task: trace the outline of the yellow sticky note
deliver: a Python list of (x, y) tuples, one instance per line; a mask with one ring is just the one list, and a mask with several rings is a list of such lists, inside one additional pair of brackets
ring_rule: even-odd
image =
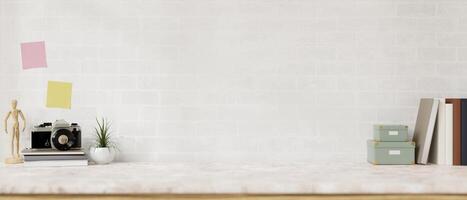
[(52, 81), (48, 81), (47, 96), (47, 101), (46, 106), (50, 108), (60, 108), (71, 109), (72, 86), (72, 83), (64, 82)]

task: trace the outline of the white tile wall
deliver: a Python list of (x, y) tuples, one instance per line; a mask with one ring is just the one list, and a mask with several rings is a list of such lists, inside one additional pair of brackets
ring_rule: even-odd
[[(375, 123), (402, 123), (414, 127), (418, 98), (440, 96), (467, 96), (467, 2), (462, 0), (235, 0), (227, 1), (199, 0), (0, 0), (0, 112), (6, 113), (11, 99), (18, 98), (31, 127), (34, 123), (61, 118), (82, 123), (86, 143), (92, 141), (93, 118), (97, 116), (106, 116), (114, 122), (114, 133), (121, 149), (120, 160), (155, 161), (173, 160), (180, 161), (266, 161), (271, 160), (294, 161), (347, 158), (364, 161), (366, 139), (371, 138), (371, 125)], [(45, 109), (46, 80), (73, 81), (73, 106), (71, 110)], [(21, 70), (19, 42), (46, 40), (48, 65), (48, 69)], [(1, 156), (7, 155), (8, 136), (2, 134), (0, 138)], [(28, 135), (24, 133), (23, 145), (28, 146)]]

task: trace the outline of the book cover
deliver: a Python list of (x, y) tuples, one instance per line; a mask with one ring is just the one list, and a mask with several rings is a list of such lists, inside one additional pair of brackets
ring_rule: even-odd
[(461, 165), (461, 101), (460, 99), (456, 99), (450, 98), (452, 99), (446, 99), (446, 102), (452, 104), (453, 106), (453, 165)]
[(445, 121), (446, 127), (445, 125), (446, 141), (446, 164), (449, 165), (453, 165), (453, 104), (447, 103), (445, 109)]
[(461, 102), (461, 165), (467, 165), (467, 99), (462, 99)]
[(437, 99), (429, 98), (424, 98), (420, 100), (418, 113), (416, 122), (415, 127), (413, 140), (416, 144), (416, 162), (419, 164), (428, 164), (428, 155), (429, 155), (432, 138), (435, 126), (436, 118), (438, 110), (439, 101)]
[(445, 108), (446, 104), (445, 103), (445, 99), (443, 98), (437, 98), (435, 99), (439, 101), (438, 112), (436, 119), (435, 125), (429, 157), (429, 163), (444, 165), (446, 164), (446, 135)]
[(87, 166), (88, 164), (88, 160), (66, 160), (64, 161), (30, 161), (24, 162), (24, 164), (23, 165), (27, 167), (57, 167), (76, 166)]

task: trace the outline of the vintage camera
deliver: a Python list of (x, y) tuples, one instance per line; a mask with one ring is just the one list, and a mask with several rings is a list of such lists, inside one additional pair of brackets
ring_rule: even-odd
[(81, 130), (80, 126), (76, 123), (72, 123), (70, 124), (64, 120), (58, 120), (53, 123), (48, 122), (37, 125), (32, 129), (31, 136), (31, 149), (54, 149), (64, 151), (72, 149), (81, 149)]

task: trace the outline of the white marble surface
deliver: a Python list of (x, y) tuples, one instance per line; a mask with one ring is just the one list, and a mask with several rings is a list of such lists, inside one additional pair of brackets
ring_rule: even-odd
[(253, 194), (294, 194), (365, 193), (467, 193), (467, 167), (441, 166), (422, 166), (418, 165), (408, 166), (374, 166), (363, 162), (357, 163), (324, 163), (262, 163), (236, 164), (228, 163), (115, 163), (108, 165), (93, 165), (86, 167), (72, 167), (50, 168), (41, 167), (29, 168), (18, 166), (5, 166), (0, 168), (0, 193), (7, 194), (27, 194), (31, 193), (40, 194), (48, 193), (57, 194), (85, 194), (164, 193), (168, 194), (205, 193), (213, 194), (224, 193)]

